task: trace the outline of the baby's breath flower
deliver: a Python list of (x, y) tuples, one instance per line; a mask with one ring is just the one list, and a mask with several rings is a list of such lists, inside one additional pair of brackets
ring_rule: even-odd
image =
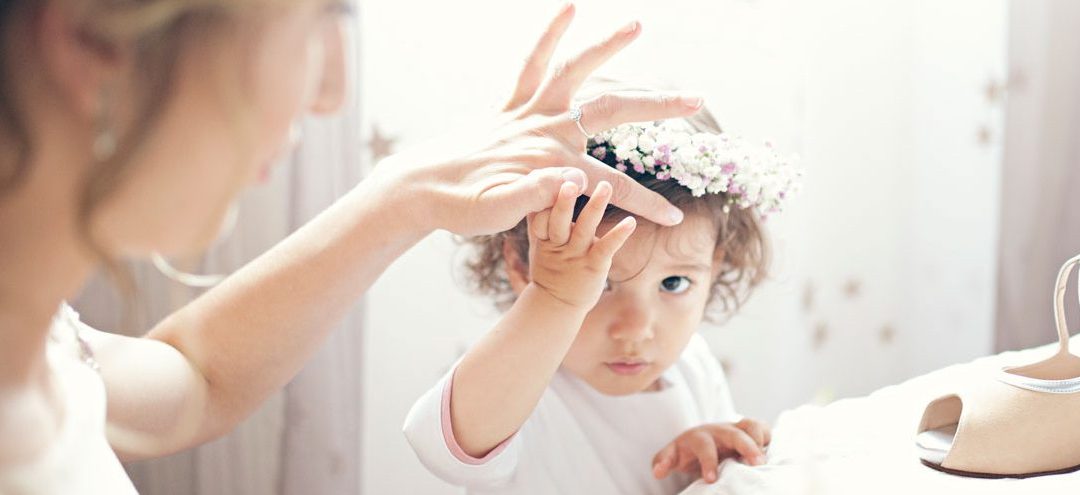
[(614, 158), (614, 167), (624, 173), (631, 169), (637, 173), (654, 175), (660, 180), (672, 179), (691, 190), (693, 196), (701, 196), (707, 193), (728, 195), (729, 204), (742, 208), (756, 208), (763, 217), (780, 211), (784, 202), (800, 191), (802, 172), (796, 156), (787, 157), (780, 155), (771, 142), (766, 141), (761, 145), (754, 146), (739, 138), (731, 135), (694, 132), (678, 121), (662, 121), (651, 123), (625, 124), (597, 134), (589, 143), (589, 152), (598, 159)]

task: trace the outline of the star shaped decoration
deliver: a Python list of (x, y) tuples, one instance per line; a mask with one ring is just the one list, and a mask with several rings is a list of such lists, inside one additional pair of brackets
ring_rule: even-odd
[(984, 94), (988, 103), (997, 103), (1004, 95), (1006, 87), (995, 79), (990, 79), (984, 88)]
[(827, 340), (829, 331), (827, 324), (824, 322), (820, 322), (815, 325), (812, 336), (812, 345), (814, 350), (819, 350), (823, 347)]
[(843, 287), (843, 291), (845, 295), (848, 299), (854, 299), (860, 295), (862, 290), (862, 285), (860, 281), (854, 278), (848, 280)]
[(808, 281), (804, 288), (802, 296), (802, 308), (805, 313), (811, 313), (814, 307), (816, 292), (815, 288), (812, 282)]
[(984, 125), (980, 125), (978, 129), (976, 135), (977, 142), (981, 145), (985, 146), (990, 144), (992, 140), (992, 134), (988, 126)]
[(382, 133), (377, 125), (373, 124), (370, 137), (368, 140), (367, 145), (371, 152), (372, 162), (376, 163), (380, 161), (384, 158), (393, 154), (393, 149), (397, 139), (387, 136)]
[(880, 341), (884, 344), (890, 344), (894, 340), (896, 332), (893, 326), (889, 324), (885, 324), (879, 332), (879, 337)]

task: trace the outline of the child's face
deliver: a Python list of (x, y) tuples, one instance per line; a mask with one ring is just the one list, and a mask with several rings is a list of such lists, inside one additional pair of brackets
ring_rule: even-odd
[[(642, 221), (634, 234), (614, 257), (609, 276), (609, 286), (596, 305), (587, 315), (577, 337), (561, 365), (602, 393), (613, 395), (631, 394), (654, 388), (661, 373), (676, 361), (702, 320), (719, 260), (715, 260), (716, 230), (712, 220), (702, 215), (689, 215), (682, 224), (667, 229)], [(616, 224), (620, 218), (615, 218), (602, 224), (598, 236)], [(518, 293), (525, 284), (521, 277), (514, 285)]]

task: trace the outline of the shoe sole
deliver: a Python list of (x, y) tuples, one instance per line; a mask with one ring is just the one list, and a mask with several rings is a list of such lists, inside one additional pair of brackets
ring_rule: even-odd
[(1072, 473), (1070, 472), (1080, 471), (1080, 465), (1058, 470), (1020, 474), (1004, 474), (982, 473), (972, 472), (947, 468), (937, 464), (932, 463), (920, 458), (921, 463), (928, 467), (938, 471), (953, 475), (976, 478), (989, 479), (1001, 479), (1005, 478), (1020, 479), (1036, 477)]

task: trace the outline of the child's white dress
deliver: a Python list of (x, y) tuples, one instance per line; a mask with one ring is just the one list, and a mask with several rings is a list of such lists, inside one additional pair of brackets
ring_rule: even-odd
[(652, 474), (652, 458), (663, 447), (689, 428), (713, 422), (734, 422), (741, 419), (735, 412), (724, 373), (702, 337), (695, 334), (676, 363), (662, 374), (661, 390), (624, 396), (607, 396), (593, 389), (583, 381), (561, 370), (554, 377), (532, 414), (518, 432), (482, 459), (473, 458), (464, 453), (453, 437), (449, 415), (451, 372), (417, 401), (406, 418), (404, 433), (422, 463), (442, 480), (467, 488), (469, 494), (674, 494), (689, 485), (693, 478), (679, 473), (657, 481)]
[(9, 495), (64, 494), (113, 495), (134, 495), (136, 490), (106, 439), (106, 392), (102, 376), (86, 361), (77, 336), (81, 324), (77, 312), (64, 303), (53, 321), (47, 348), (47, 361), (63, 400), (64, 418), (59, 435), (37, 459), (21, 464), (0, 467), (0, 494)]

